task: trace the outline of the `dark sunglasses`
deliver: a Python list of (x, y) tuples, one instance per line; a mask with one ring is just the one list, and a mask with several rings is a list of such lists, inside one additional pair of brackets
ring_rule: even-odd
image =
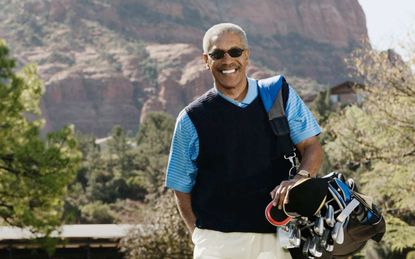
[(212, 59), (216, 60), (224, 58), (225, 54), (226, 53), (230, 54), (228, 55), (234, 58), (239, 57), (241, 56), (244, 50), (244, 49), (239, 48), (235, 47), (236, 48), (232, 48), (226, 51), (220, 49), (216, 49), (210, 53), (208, 54)]

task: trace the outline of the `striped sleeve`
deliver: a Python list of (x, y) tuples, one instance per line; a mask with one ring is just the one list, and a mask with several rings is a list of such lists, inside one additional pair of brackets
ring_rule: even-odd
[(196, 163), (195, 162), (197, 158), (199, 149), (199, 143), (196, 129), (186, 112), (182, 110), (177, 119), (173, 136), (171, 146), (166, 175), (165, 186), (171, 189), (186, 193), (190, 193), (194, 185), (197, 171)]
[(315, 136), (321, 133), (321, 130), (316, 120), (311, 112), (299, 96), (291, 86), (289, 88), (289, 95), (286, 108), (286, 114), (290, 129), (291, 138), (294, 144), (297, 144), (306, 139), (310, 137)]

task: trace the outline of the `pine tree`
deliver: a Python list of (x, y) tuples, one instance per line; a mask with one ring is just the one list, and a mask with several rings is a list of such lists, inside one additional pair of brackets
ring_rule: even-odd
[(0, 185), (0, 217), (10, 225), (19, 226), (27, 226), (39, 231), (49, 232), (59, 224), (62, 212), (63, 200), (67, 186), (72, 180), (75, 175), (79, 154), (74, 137), (72, 128), (66, 127), (59, 131), (49, 134), (44, 138), (40, 137), (43, 121), (40, 117), (39, 103), (44, 90), (43, 85), (37, 74), (35, 65), (28, 65), (24, 67), (17, 74), (15, 70), (15, 60), (9, 56), (9, 51), (4, 42), (0, 40)]

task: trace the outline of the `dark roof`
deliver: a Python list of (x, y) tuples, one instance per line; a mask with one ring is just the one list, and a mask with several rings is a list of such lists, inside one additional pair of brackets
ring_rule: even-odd
[(330, 93), (333, 94), (340, 94), (355, 93), (355, 89), (358, 88), (362, 88), (365, 86), (362, 84), (350, 81), (346, 81), (342, 83), (341, 83), (330, 88)]
[[(51, 237), (63, 240), (63, 243), (56, 246), (61, 247), (78, 247), (86, 245), (86, 244), (92, 247), (114, 247), (118, 246), (118, 241), (127, 235), (129, 231), (138, 226), (139, 225), (121, 224), (81, 224), (79, 225), (64, 225), (58, 230), (51, 233)], [(4, 226), (0, 228), (0, 248), (12, 246), (20, 248), (29, 247), (35, 247), (39, 245), (32, 242), (34, 240), (43, 236), (32, 232), (26, 228), (11, 227), (9, 226)]]

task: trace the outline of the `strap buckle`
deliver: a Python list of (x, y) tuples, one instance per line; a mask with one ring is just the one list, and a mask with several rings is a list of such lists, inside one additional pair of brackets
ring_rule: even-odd
[(289, 160), (291, 164), (291, 168), (289, 170), (289, 179), (291, 179), (295, 176), (296, 170), (296, 166), (295, 162), (296, 154), (294, 151), (292, 155), (284, 155), (284, 159)]

